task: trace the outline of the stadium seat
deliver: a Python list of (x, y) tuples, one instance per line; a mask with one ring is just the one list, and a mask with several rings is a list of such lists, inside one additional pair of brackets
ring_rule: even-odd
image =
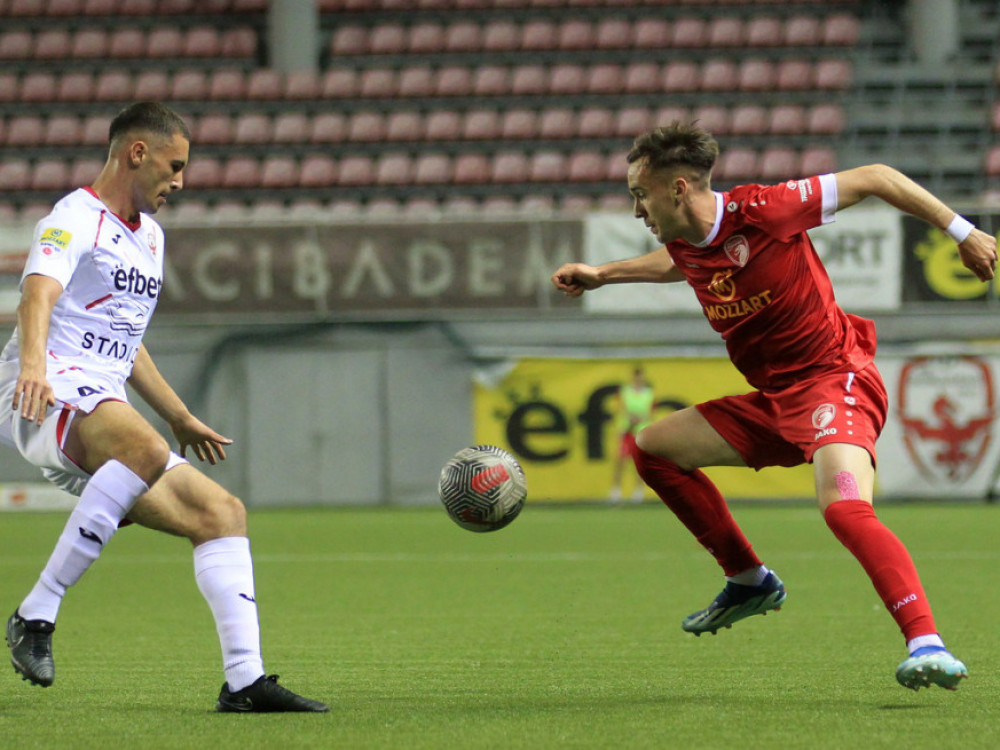
[(234, 144), (264, 144), (272, 141), (273, 133), (273, 125), (270, 117), (266, 115), (257, 113), (244, 113), (236, 117), (234, 128)]
[(255, 158), (244, 156), (237, 156), (227, 160), (223, 168), (222, 179), (222, 187), (229, 189), (249, 189), (258, 188), (261, 182), (260, 165)]
[(444, 44), (445, 52), (478, 52), (483, 46), (481, 26), (473, 22), (459, 21), (448, 25), (445, 29)]
[(751, 135), (761, 135), (766, 133), (769, 122), (767, 109), (760, 105), (740, 105), (734, 108), (731, 112), (729, 133), (736, 136)]
[(299, 70), (288, 73), (285, 77), (283, 95), (286, 100), (310, 100), (319, 98), (321, 88), (321, 84), (318, 74), (311, 70)]
[(55, 99), (60, 102), (93, 102), (95, 85), (93, 75), (89, 72), (72, 70), (62, 74), (57, 80)]
[(513, 183), (525, 181), (528, 177), (529, 159), (523, 152), (515, 151), (508, 151), (494, 154), (490, 166), (490, 178), (493, 183)]
[(0, 71), (0, 102), (13, 102), (17, 100), (19, 93), (19, 83), (17, 73)]
[(110, 118), (103, 115), (89, 115), (83, 119), (81, 127), (81, 143), (85, 145), (91, 145), (104, 146), (108, 145), (109, 136)]
[(838, 135), (844, 131), (846, 125), (843, 107), (834, 103), (825, 103), (813, 106), (807, 113), (806, 128), (811, 135)]
[(169, 87), (169, 96), (170, 100), (191, 101), (200, 101), (206, 98), (209, 90), (207, 77), (204, 71), (200, 69), (184, 69), (176, 71), (171, 80)]
[(573, 138), (576, 133), (576, 117), (574, 111), (568, 108), (544, 109), (539, 116), (538, 125), (538, 137), (544, 139), (564, 139)]
[(567, 168), (566, 158), (563, 154), (553, 151), (539, 151), (532, 154), (529, 161), (528, 178), (531, 182), (554, 182), (566, 180)]
[[(619, 152), (614, 152), (606, 156), (605, 163), (606, 167), (606, 180), (619, 184), (623, 187), (627, 176), (628, 167), (628, 163), (626, 159), (626, 152), (621, 151)], [(622, 191), (622, 187), (617, 190)]]
[(26, 190), (29, 186), (31, 175), (31, 165), (26, 159), (14, 159), (0, 160), (0, 192), (9, 192)]
[(58, 28), (45, 28), (36, 34), (34, 41), (33, 59), (37, 60), (48, 61), (62, 60), (67, 58), (72, 48), (71, 37), (68, 29)]
[(595, 30), (594, 46), (598, 49), (625, 49), (631, 46), (633, 38), (633, 24), (624, 18), (603, 18), (598, 21)]
[(359, 79), (358, 92), (361, 97), (368, 98), (378, 98), (383, 99), (395, 96), (397, 89), (397, 76), (396, 71), (389, 69), (367, 69), (360, 72)]
[(766, 182), (774, 182), (801, 177), (798, 171), (800, 164), (799, 154), (794, 149), (783, 147), (771, 147), (766, 149), (761, 153), (759, 168), (759, 177)]
[(496, 138), (500, 132), (499, 121), (499, 115), (495, 110), (487, 109), (475, 109), (466, 113), (462, 126), (462, 138), (468, 140), (488, 140)]
[(134, 82), (134, 95), (137, 100), (154, 100), (163, 96), (165, 92), (169, 92), (169, 85), (168, 74), (163, 70), (155, 69), (153, 70), (144, 70), (137, 75)]
[(227, 145), (233, 143), (234, 131), (233, 124), (229, 115), (221, 113), (213, 113), (201, 116), (197, 121), (193, 134), (193, 141), (200, 145)]
[(44, 121), (40, 117), (33, 115), (16, 115), (7, 120), (6, 146), (11, 147), (38, 146), (42, 144), (44, 136)]
[(338, 112), (323, 112), (312, 117), (308, 138), (309, 143), (318, 144), (342, 142), (347, 136), (347, 118)]
[(776, 84), (778, 91), (801, 91), (809, 89), (812, 85), (812, 78), (813, 70), (810, 61), (799, 59), (785, 59), (777, 63)]
[(204, 58), (209, 59), (218, 57), (221, 53), (221, 40), (217, 29), (209, 26), (198, 26), (186, 30), (183, 35), (181, 50), (173, 54), (189, 58)]
[(360, 155), (348, 155), (343, 158), (338, 167), (337, 181), (339, 185), (358, 186), (369, 185), (373, 182), (375, 166), (369, 157)]
[(434, 72), (429, 66), (416, 66), (403, 69), (400, 73), (398, 82), (397, 95), (403, 98), (427, 97), (434, 95), (436, 83)]
[(1000, 176), (1000, 145), (991, 147), (986, 155), (984, 162), (984, 169), (988, 177), (996, 177)]
[(287, 156), (272, 156), (265, 158), (261, 165), (260, 174), (260, 187), (268, 189), (295, 187), (299, 181), (299, 169), (295, 159)]
[(412, 54), (437, 54), (445, 51), (446, 47), (445, 29), (441, 24), (429, 22), (419, 22), (410, 27), (407, 42), (407, 51)]
[(787, 18), (784, 24), (782, 39), (782, 45), (789, 47), (812, 47), (819, 46), (822, 42), (822, 27), (819, 16), (811, 15), (798, 15)]
[(522, 109), (513, 109), (504, 112), (501, 116), (500, 129), (500, 137), (505, 140), (510, 139), (531, 139), (536, 137), (538, 132), (537, 115), (534, 110)]
[(436, 95), (457, 97), (470, 95), (473, 87), (472, 72), (470, 68), (462, 66), (446, 66), (438, 70), (435, 91)]
[(118, 101), (123, 102), (133, 100), (134, 82), (131, 74), (121, 70), (105, 70), (98, 74), (95, 83), (94, 97), (97, 102), (111, 102)]
[[(272, 138), (275, 143), (303, 143), (309, 140), (312, 124), (308, 115), (301, 112), (282, 112), (275, 116), (273, 124)], [(341, 117), (340, 121), (343, 128), (343, 121)]]
[(364, 26), (350, 25), (336, 27), (330, 37), (329, 51), (332, 57), (362, 55), (368, 53), (368, 31)]
[(741, 91), (760, 92), (772, 91), (776, 84), (776, 72), (775, 65), (770, 60), (747, 60), (740, 63), (738, 69), (738, 87)]
[(606, 173), (606, 160), (603, 154), (593, 151), (578, 151), (570, 155), (567, 167), (567, 179), (573, 182), (595, 182), (604, 180)]
[(707, 33), (708, 29), (706, 21), (699, 17), (683, 17), (673, 22), (671, 33), (670, 44), (665, 46), (683, 49), (697, 49), (707, 46)]
[(548, 78), (546, 68), (539, 65), (522, 65), (514, 68), (511, 78), (510, 94), (519, 95), (532, 95), (545, 93), (547, 89)]
[(611, 110), (599, 107), (587, 107), (580, 112), (577, 125), (579, 138), (600, 139), (614, 137), (615, 133), (615, 115)]
[(515, 51), (520, 46), (520, 29), (516, 24), (506, 21), (490, 21), (483, 30), (482, 39), (482, 49), (487, 52), (504, 52)]
[(814, 73), (814, 85), (820, 89), (844, 90), (850, 87), (852, 80), (852, 67), (850, 61), (843, 59), (832, 59), (828, 60), (821, 60), (816, 63)]
[(800, 135), (806, 133), (806, 115), (805, 110), (802, 106), (793, 104), (781, 104), (771, 108), (769, 117), (768, 132), (772, 135), (780, 136), (789, 135)]
[(70, 189), (69, 168), (65, 161), (58, 159), (42, 159), (33, 166), (28, 188), (32, 190), (66, 190)]
[(561, 23), (557, 30), (557, 47), (561, 50), (588, 50), (594, 47), (596, 40), (596, 34), (593, 24), (585, 20), (571, 19)]
[(255, 29), (248, 27), (230, 28), (223, 30), (220, 37), (220, 56), (224, 58), (253, 58), (257, 53), (258, 38)]
[(51, 146), (69, 146), (79, 144), (81, 137), (81, 122), (76, 116), (68, 115), (54, 115), (48, 119), (45, 125), (44, 144)]
[(213, 71), (209, 79), (209, 99), (231, 101), (244, 99), (246, 92), (246, 81), (242, 70), (226, 68)]
[(588, 76), (587, 91), (592, 94), (604, 94), (609, 95), (620, 94), (624, 85), (624, 75), (621, 65), (601, 63), (590, 67)]
[(857, 16), (849, 14), (836, 14), (828, 17), (822, 22), (822, 44), (829, 46), (837, 46), (852, 47), (857, 44), (860, 37), (860, 22)]
[(473, 96), (498, 96), (507, 94), (510, 90), (510, 72), (506, 67), (496, 66), (483, 66), (475, 69), (473, 76), (472, 90)]
[(743, 23), (740, 18), (733, 16), (722, 16), (712, 19), (709, 23), (707, 34), (707, 46), (714, 48), (733, 48), (741, 46), (743, 41)]
[(385, 140), (390, 141), (413, 141), (420, 140), (424, 133), (424, 119), (418, 111), (396, 111), (388, 114), (385, 123)]
[(530, 51), (540, 51), (556, 49), (557, 44), (557, 27), (552, 21), (544, 20), (528, 20), (521, 29), (520, 49)]
[(802, 160), (800, 168), (800, 177), (806, 177), (821, 174), (834, 172), (837, 167), (837, 161), (835, 152), (831, 149), (825, 148), (808, 148), (802, 152)]
[(628, 64), (624, 69), (624, 91), (629, 94), (658, 93), (662, 91), (664, 84), (661, 68), (657, 63), (640, 62)]
[(454, 163), (453, 180), (458, 184), (481, 184), (487, 182), (490, 176), (490, 164), (489, 159), (485, 154), (477, 153), (464, 153), (456, 156)]
[(5, 60), (26, 60), (31, 58), (33, 54), (34, 40), (32, 33), (28, 31), (16, 30), (14, 31), (6, 31), (0, 32), (0, 59)]
[(658, 127), (668, 125), (673, 122), (686, 123), (692, 119), (691, 115), (685, 107), (673, 105), (668, 105), (658, 109), (653, 115), (650, 127)]
[(338, 183), (338, 165), (331, 157), (320, 154), (312, 154), (303, 158), (300, 164), (299, 173), (299, 186), (307, 188), (327, 187)]
[(252, 100), (276, 100), (284, 97), (284, 76), (276, 70), (265, 68), (257, 68), (250, 73), (246, 82), (246, 98)]
[(412, 161), (408, 155), (403, 153), (389, 153), (381, 156), (375, 165), (374, 180), (375, 184), (386, 185), (403, 185), (411, 182), (413, 166)]
[(782, 45), (784, 40), (782, 22), (778, 17), (762, 16), (749, 19), (746, 26), (744, 39), (747, 47), (777, 47)]
[(744, 181), (758, 176), (759, 172), (758, 156), (754, 150), (748, 148), (737, 147), (721, 152), (714, 175), (723, 181)]
[(669, 49), (672, 44), (672, 39), (670, 25), (665, 19), (643, 18), (635, 21), (633, 28), (633, 46), (638, 49)]
[(461, 137), (462, 123), (462, 118), (458, 111), (451, 110), (435, 110), (427, 115), (425, 119), (423, 137), (427, 140), (437, 141), (450, 140), (456, 140)]
[(57, 87), (56, 78), (54, 74), (46, 72), (28, 72), (21, 78), (20, 95), (20, 101), (31, 103), (47, 103), (55, 100)]
[(73, 188), (91, 185), (100, 173), (104, 165), (103, 161), (96, 159), (85, 159), (77, 160), (72, 164), (69, 177), (69, 186)]
[(108, 32), (103, 29), (86, 28), (76, 31), (71, 42), (70, 57), (77, 60), (84, 59), (100, 59), (109, 56), (109, 39)]
[(698, 123), (699, 127), (703, 128), (716, 136), (728, 135), (729, 131), (730, 113), (726, 107), (715, 105), (705, 105), (696, 108), (692, 111), (691, 116), (692, 120)]
[(347, 99), (355, 96), (358, 91), (358, 77), (354, 69), (344, 68), (334, 68), (326, 71), (323, 76), (320, 86), (320, 96), (325, 99)]
[(111, 31), (108, 48), (108, 53), (111, 58), (120, 59), (133, 59), (145, 57), (146, 35), (142, 30), (133, 28), (118, 28)]
[(648, 130), (653, 126), (651, 112), (645, 107), (630, 107), (618, 111), (615, 115), (614, 134), (618, 137), (626, 137), (630, 138)]
[(172, 26), (161, 26), (152, 28), (147, 36), (146, 53), (149, 57), (157, 59), (175, 57), (182, 55), (184, 38), (180, 29)]
[(414, 163), (412, 177), (414, 184), (422, 185), (429, 184), (443, 184), (449, 182), (452, 176), (452, 162), (450, 157), (444, 154), (434, 153), (425, 153), (418, 156)]
[(677, 93), (694, 92), (698, 90), (700, 79), (700, 72), (696, 63), (685, 61), (666, 63), (663, 72), (662, 84), (664, 93)]
[(587, 87), (587, 71), (582, 66), (575, 64), (557, 64), (550, 70), (549, 85), (549, 93), (557, 95), (572, 95), (584, 92)]
[(736, 65), (728, 59), (716, 59), (706, 61), (702, 67), (700, 85), (701, 90), (714, 93), (735, 91), (738, 86), (738, 71)]
[(368, 53), (376, 55), (393, 55), (405, 52), (407, 44), (407, 35), (406, 28), (400, 24), (390, 22), (375, 26), (370, 30), (368, 41)]
[(349, 116), (348, 123), (347, 140), (354, 142), (376, 142), (385, 139), (385, 122), (382, 114), (374, 111), (358, 111)]

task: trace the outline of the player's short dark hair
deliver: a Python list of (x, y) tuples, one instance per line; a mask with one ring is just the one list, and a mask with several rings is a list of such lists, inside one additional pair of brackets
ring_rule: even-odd
[(650, 169), (656, 170), (682, 166), (693, 168), (703, 176), (707, 176), (712, 170), (719, 155), (719, 146), (711, 134), (694, 123), (686, 124), (675, 121), (669, 125), (657, 128), (639, 135), (634, 141), (633, 145), (626, 157), (629, 164), (645, 159)]
[(112, 121), (109, 130), (109, 142), (113, 143), (118, 137), (133, 131), (142, 131), (169, 138), (180, 133), (185, 139), (190, 140), (190, 130), (181, 117), (168, 107), (157, 102), (143, 101), (131, 105), (120, 111)]

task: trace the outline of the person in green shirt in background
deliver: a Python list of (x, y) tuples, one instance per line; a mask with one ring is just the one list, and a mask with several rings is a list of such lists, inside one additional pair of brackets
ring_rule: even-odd
[(620, 502), (622, 498), (622, 481), (626, 463), (633, 467), (634, 487), (632, 495), (633, 502), (642, 502), (645, 486), (634, 470), (633, 454), (636, 436), (640, 430), (652, 421), (652, 413), (655, 400), (653, 390), (641, 367), (636, 365), (630, 381), (621, 385), (618, 395), (619, 405), (616, 422), (620, 436), (620, 447), (616, 456), (610, 498), (612, 503)]

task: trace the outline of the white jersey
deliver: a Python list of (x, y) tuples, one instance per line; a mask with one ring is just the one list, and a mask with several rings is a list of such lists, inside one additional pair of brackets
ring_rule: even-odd
[[(80, 188), (61, 199), (49, 215), (38, 223), (21, 282), (30, 274), (40, 274), (57, 280), (64, 289), (52, 312), (47, 343), (49, 374), (69, 368), (78, 368), (120, 389), (131, 373), (133, 364), (162, 287), (164, 235), (160, 226), (149, 215), (141, 214), (137, 224), (131, 224), (115, 214), (88, 188)], [(17, 330), (0, 354), (2, 362), (18, 359)]]

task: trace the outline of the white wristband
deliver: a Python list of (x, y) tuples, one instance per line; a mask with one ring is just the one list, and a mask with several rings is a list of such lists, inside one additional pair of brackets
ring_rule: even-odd
[(975, 228), (973, 224), (957, 213), (953, 219), (945, 230), (946, 234), (959, 245), (966, 240)]

